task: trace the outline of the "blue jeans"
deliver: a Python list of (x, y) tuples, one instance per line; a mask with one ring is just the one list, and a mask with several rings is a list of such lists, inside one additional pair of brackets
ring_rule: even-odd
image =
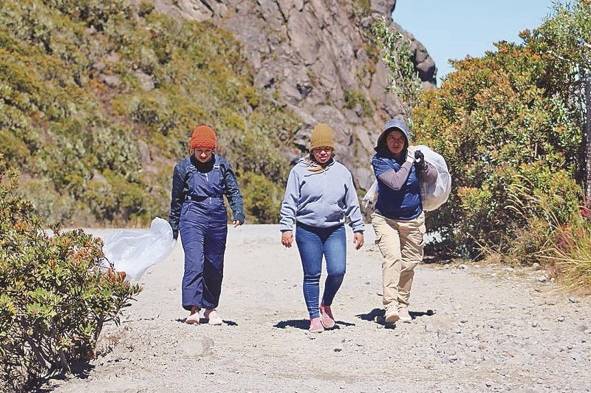
[(344, 225), (328, 228), (319, 228), (297, 223), (296, 228), (296, 240), (302, 263), (304, 273), (303, 292), (310, 318), (316, 318), (320, 316), (319, 307), (319, 285), (323, 255), (326, 260), (327, 276), (322, 301), (323, 305), (331, 305), (336, 294), (341, 285), (346, 269), (346, 234)]

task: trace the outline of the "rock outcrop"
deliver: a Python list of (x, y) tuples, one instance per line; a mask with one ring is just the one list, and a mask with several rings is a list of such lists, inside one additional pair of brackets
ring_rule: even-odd
[[(351, 170), (357, 183), (366, 189), (372, 182), (369, 160), (381, 126), (386, 119), (401, 114), (400, 98), (388, 91), (388, 70), (367, 38), (367, 29), (374, 16), (390, 16), (395, 6), (395, 0), (351, 0), (347, 1), (329, 0), (153, 0), (157, 10), (173, 16), (200, 21), (209, 21), (233, 33), (243, 45), (244, 53), (250, 61), (255, 71), (257, 87), (269, 94), (298, 115), (303, 124), (295, 134), (295, 145), (305, 150), (310, 129), (318, 121), (328, 122), (337, 131), (337, 155)], [(428, 84), (435, 84), (436, 67), (423, 45), (407, 34), (412, 43), (416, 67), (422, 80)], [(291, 159), (302, 153), (294, 147)], [(392, 24), (392, 28), (402, 31), (399, 26)]]

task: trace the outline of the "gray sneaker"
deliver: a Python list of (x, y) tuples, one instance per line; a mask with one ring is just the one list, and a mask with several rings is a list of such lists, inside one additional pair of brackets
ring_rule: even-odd
[(399, 319), (403, 322), (408, 323), (412, 322), (412, 318), (409, 313), (408, 307), (400, 307), (398, 311)]

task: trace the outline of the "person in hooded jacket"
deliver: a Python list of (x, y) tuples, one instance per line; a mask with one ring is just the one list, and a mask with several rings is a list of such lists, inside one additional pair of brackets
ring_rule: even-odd
[[(309, 332), (318, 333), (336, 326), (331, 307), (334, 298), (342, 283), (346, 268), (346, 233), (344, 225), (347, 218), (354, 233), (353, 242), (356, 249), (362, 248), (364, 226), (357, 195), (350, 171), (334, 159), (334, 132), (327, 124), (319, 123), (314, 127), (310, 139), (310, 155), (299, 161), (290, 172), (281, 209), (280, 229), (282, 233), (281, 242), (286, 247), (291, 247), (293, 242), (293, 226), (297, 227), (295, 237), (301, 259), (304, 274), (303, 283), (303, 292), (310, 319)], [(327, 275), (322, 299), (319, 306), (319, 284), (321, 273), (323, 255), (326, 261)]]
[(376, 236), (376, 242), (383, 257), (382, 269), (383, 281), (383, 301), (386, 323), (391, 324), (399, 320), (406, 322), (412, 321), (408, 308), (415, 266), (423, 260), (424, 237), (426, 230), (420, 190), (420, 181), (434, 182), (438, 176), (436, 168), (425, 162), (423, 154), (418, 150), (414, 151), (409, 145), (410, 133), (406, 123), (400, 119), (392, 119), (385, 124), (375, 149), (376, 153), (372, 159), (372, 165), (378, 184), (378, 196), (374, 212), (371, 217), (372, 223)]
[(244, 224), (243, 201), (234, 172), (227, 161), (221, 156), (216, 154), (217, 138), (215, 131), (207, 125), (199, 125), (193, 131), (189, 141), (190, 155), (177, 163), (174, 169), (172, 184), (172, 193), (169, 222), (173, 230), (173, 236), (176, 240), (180, 232), (185, 257), (182, 284), (182, 307), (190, 312), (185, 321), (190, 324), (200, 324), (200, 310), (204, 309), (203, 317), (212, 325), (221, 325), (223, 321), (217, 312), (221, 290), (228, 221), (223, 195), (227, 196), (233, 215), (233, 223), (235, 227)]

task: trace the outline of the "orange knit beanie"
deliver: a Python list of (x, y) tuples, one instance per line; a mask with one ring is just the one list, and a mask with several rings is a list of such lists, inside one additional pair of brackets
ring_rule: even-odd
[(210, 127), (206, 125), (199, 125), (193, 129), (191, 137), (189, 141), (189, 147), (192, 149), (215, 149), (217, 145), (217, 137), (215, 131)]

